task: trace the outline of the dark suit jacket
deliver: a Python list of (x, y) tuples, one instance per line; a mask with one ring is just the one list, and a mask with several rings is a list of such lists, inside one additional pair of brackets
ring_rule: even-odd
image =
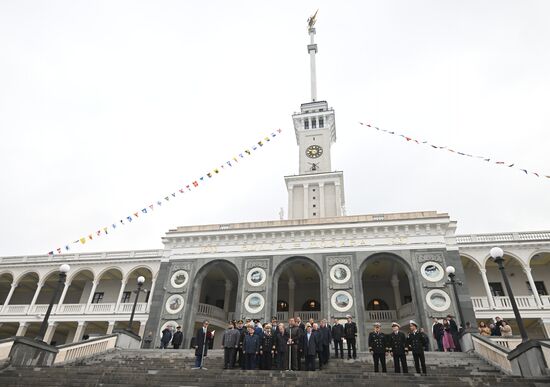
[(397, 332), (397, 334), (393, 333), (387, 335), (387, 340), (388, 346), (393, 355), (404, 355), (408, 349), (407, 340), (406, 335), (402, 332)]
[(308, 341), (307, 332), (304, 335), (302, 339), (302, 345), (304, 356), (316, 356), (318, 349), (318, 338), (317, 340), (318, 335), (314, 334), (312, 330), (309, 340)]
[(173, 335), (172, 340), (172, 344), (175, 345), (181, 345), (181, 344), (183, 340), (183, 333), (180, 331), (176, 331)]
[(197, 330), (195, 344), (197, 347), (195, 350), (195, 356), (202, 356), (203, 346), (205, 351), (204, 356), (207, 356), (208, 346), (209, 342), (211, 339), (211, 333), (207, 331), (206, 337), (203, 331), (203, 327), (201, 327)]
[(344, 326), (341, 324), (335, 324), (332, 328), (332, 338), (335, 340), (341, 340), (344, 336)]

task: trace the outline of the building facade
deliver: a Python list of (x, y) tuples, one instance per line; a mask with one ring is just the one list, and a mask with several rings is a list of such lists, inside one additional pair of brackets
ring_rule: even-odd
[[(550, 299), (547, 290), (550, 285), (550, 231), (471, 235), (455, 235), (457, 223), (446, 214), (435, 211), (346, 216), (343, 172), (331, 170), (331, 146), (336, 140), (335, 112), (326, 101), (317, 101), (315, 27), (310, 25), (311, 101), (301, 105), (300, 112), (292, 115), (300, 156), (297, 174), (284, 177), (288, 193), (288, 220), (177, 227), (163, 236), (164, 249), (152, 250), (33, 256), (0, 257), (0, 338), (12, 336), (35, 336), (57, 285), (59, 264), (68, 263), (71, 268), (60, 296), (55, 302), (45, 341), (60, 344), (78, 341), (87, 336), (100, 335), (127, 327), (135, 298), (138, 276), (145, 276), (144, 292), (139, 294), (133, 329), (141, 336), (151, 336), (157, 346), (160, 331), (167, 325), (182, 325), (184, 333), (184, 348), (190, 345), (197, 327), (207, 318), (216, 330), (223, 330), (228, 320), (246, 318), (286, 321), (290, 316), (299, 316), (303, 319), (342, 318), (351, 314), (359, 324), (359, 345), (362, 350), (373, 322), (381, 322), (386, 330), (393, 320), (404, 324), (413, 319), (430, 331), (432, 318), (452, 314), (474, 324), (500, 316), (514, 323), (510, 300), (496, 266), (489, 258), (489, 249), (496, 244), (505, 250), (506, 265), (520, 310), (533, 337), (550, 337)], [(456, 297), (445, 272), (447, 266), (454, 266), (459, 284), (456, 288)], [(222, 339), (218, 334), (215, 345)]]

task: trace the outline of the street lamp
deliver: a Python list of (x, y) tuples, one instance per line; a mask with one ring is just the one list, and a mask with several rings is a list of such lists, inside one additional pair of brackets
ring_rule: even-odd
[(58, 283), (53, 294), (49, 305), (46, 313), (43, 320), (38, 334), (34, 339), (38, 341), (43, 341), (45, 335), (48, 327), (48, 322), (53, 306), (57, 299), (58, 294), (61, 289), (64, 285), (67, 277), (67, 273), (70, 269), (70, 266), (67, 264), (62, 264), (59, 268), (59, 278)]
[(145, 281), (145, 279), (142, 275), (137, 278), (137, 285), (136, 296), (132, 310), (131, 315), (128, 326), (126, 330), (131, 332), (134, 333), (132, 329), (132, 326), (136, 308), (140, 292), (142, 291), (141, 288)]
[(522, 340), (522, 342), (528, 341), (528, 336), (524, 326), (523, 321), (521, 316), (514, 296), (506, 274), (505, 269), (503, 265), (504, 260), (503, 257), (504, 253), (502, 249), (498, 247), (494, 247), (490, 250), (490, 254), (494, 261), (497, 264), (502, 276), (512, 307)]
[(445, 270), (448, 276), (453, 289), (454, 296), (457, 304), (457, 307), (461, 324), (465, 327), (465, 322), (463, 316), (463, 314), (456, 287), (458, 285), (462, 285), (462, 282), (458, 281), (455, 280), (455, 268), (452, 266), (448, 266)]

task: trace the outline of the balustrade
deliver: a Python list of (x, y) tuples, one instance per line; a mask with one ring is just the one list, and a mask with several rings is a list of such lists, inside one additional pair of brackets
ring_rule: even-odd
[[(539, 309), (534, 296), (517, 296), (515, 297), (519, 310), (528, 310)], [(498, 310), (512, 310), (510, 299), (508, 296), (494, 296), (495, 308)], [(491, 310), (487, 297), (473, 297), (471, 298), (474, 311), (483, 310)], [(550, 306), (550, 300), (549, 296), (541, 296), (543, 306)]]

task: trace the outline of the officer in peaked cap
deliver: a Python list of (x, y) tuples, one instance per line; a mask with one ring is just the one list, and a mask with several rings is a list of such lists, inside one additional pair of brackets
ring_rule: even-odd
[(407, 343), (412, 352), (416, 371), (418, 373), (426, 374), (426, 369), (424, 352), (424, 348), (427, 343), (426, 342), (427, 337), (422, 333), (418, 329), (418, 324), (414, 320), (410, 320), (409, 326), (410, 332), (407, 338)]
[(368, 335), (368, 341), (369, 351), (372, 353), (373, 357), (375, 372), (379, 372), (379, 363), (381, 364), (382, 372), (386, 373), (386, 358), (385, 358), (387, 351), (387, 342), (385, 334), (380, 331), (381, 325), (379, 322), (375, 322), (373, 331)]
[(406, 355), (408, 351), (407, 342), (407, 338), (404, 333), (399, 331), (400, 325), (394, 321), (392, 324), (392, 333), (387, 336), (387, 346), (393, 357), (395, 373), (400, 373), (402, 367), (403, 373), (408, 373), (407, 361), (406, 360)]

